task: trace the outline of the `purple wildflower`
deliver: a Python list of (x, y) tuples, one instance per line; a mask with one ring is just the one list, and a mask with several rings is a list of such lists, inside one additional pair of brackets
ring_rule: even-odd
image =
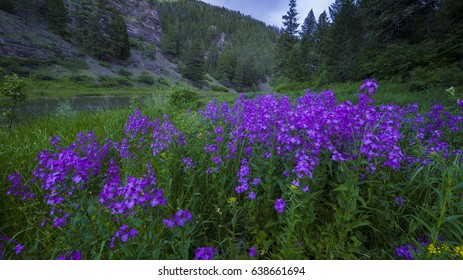
[(173, 228), (175, 225), (179, 227), (183, 227), (185, 223), (191, 221), (192, 217), (191, 213), (188, 210), (184, 209), (186, 210), (181, 210), (177, 211), (177, 213), (170, 218), (172, 219), (163, 219), (163, 223), (170, 228)]
[(256, 194), (252, 191), (251, 191), (248, 196), (251, 200), (255, 200), (256, 198)]
[(275, 202), (274, 208), (280, 213), (284, 213), (285, 210), (284, 209), (286, 204), (285, 202), (281, 197), (279, 200), (278, 198)]
[(195, 260), (211, 260), (217, 253), (218, 255), (218, 251), (216, 248), (212, 247), (200, 247), (195, 250)]
[(249, 257), (253, 258), (254, 257), (257, 255), (257, 251), (255, 247), (254, 246), (250, 248), (250, 250)]
[(193, 160), (190, 158), (183, 158), (182, 160), (185, 166), (185, 169), (188, 169), (193, 167)]
[(82, 258), (81, 253), (78, 251), (73, 251), (69, 250), (64, 253), (64, 254), (59, 256), (57, 259), (58, 260), (81, 260)]
[(401, 206), (403, 205), (405, 200), (403, 200), (405, 199), (399, 196), (398, 195), (395, 199), (395, 204)]

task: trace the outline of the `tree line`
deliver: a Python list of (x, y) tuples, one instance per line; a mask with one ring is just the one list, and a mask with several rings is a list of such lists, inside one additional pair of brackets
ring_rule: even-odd
[(297, 21), (298, 17), (296, 0), (290, 0), (288, 12), (283, 16), (283, 28), (277, 44), (273, 71), (276, 82), (289, 81), (310, 82), (314, 84), (325, 84), (329, 82), (342, 82), (362, 79), (366, 77), (373, 77), (379, 79), (391, 79), (404, 82), (411, 82), (416, 89), (423, 89), (431, 86), (463, 84), (463, 1), (455, 0), (405, 0), (401, 1), (387, 0), (337, 0), (316, 19), (312, 10), (309, 11), (300, 29)]

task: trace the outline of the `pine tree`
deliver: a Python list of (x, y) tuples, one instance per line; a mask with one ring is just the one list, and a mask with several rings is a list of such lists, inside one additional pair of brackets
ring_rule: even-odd
[(114, 9), (111, 12), (111, 19), (110, 24), (108, 28), (108, 34), (109, 34), (112, 47), (113, 56), (118, 59), (124, 60), (130, 57), (130, 45), (129, 36), (127, 31), (127, 27), (123, 18), (120, 12)]
[(226, 47), (222, 52), (219, 57), (218, 64), (218, 76), (219, 80), (227, 86), (231, 86), (231, 83), (234, 79), (236, 71), (237, 63), (237, 57), (235, 53), (229, 48), (231, 47)]
[(72, 33), (81, 44), (83, 49), (86, 50), (88, 49), (88, 42), (89, 32), (90, 20), (93, 8), (90, 0), (80, 0), (75, 7), (74, 13), (75, 21), (75, 31)]
[(358, 70), (357, 59), (359, 48), (362, 44), (361, 36), (362, 34), (362, 28), (361, 19), (358, 6), (354, 0), (337, 0), (330, 6), (330, 15), (333, 21), (328, 34), (329, 44), (326, 45), (328, 55), (325, 57), (327, 69), (328, 70), (332, 81), (343, 81), (356, 79)]
[(205, 66), (204, 51), (200, 41), (198, 40), (193, 41), (189, 51), (188, 50), (186, 61), (185, 68), (183, 72), (184, 77), (192, 81), (195, 86), (201, 87), (203, 83), (206, 71)]
[(294, 72), (294, 69), (288, 69), (295, 66), (289, 62), (291, 54), (291, 60), (293, 60), (294, 56), (293, 48), (299, 38), (297, 37), (299, 24), (297, 22), (296, 0), (290, 0), (289, 5), (289, 9), (287, 12), (287, 14), (282, 17), (284, 27), (281, 35), (277, 44), (276, 50), (275, 61), (275, 67), (274, 69), (277, 76), (286, 76), (288, 79), (287, 74)]
[(289, 35), (287, 38), (290, 40), (290, 44), (289, 44), (291, 48), (293, 47), (297, 40), (298, 29), (299, 25), (298, 20), (297, 14), (298, 15), (296, 8), (296, 0), (290, 0), (289, 7), (289, 11), (288, 9), (287, 14), (282, 17), (283, 21), (284, 28), (283, 32)]
[[(317, 29), (317, 23), (314, 15), (313, 10), (310, 10), (301, 28), (301, 36), (300, 49), (298, 54), (299, 58), (298, 64), (300, 64), (298, 71), (301, 73), (297, 75), (297, 79), (302, 81), (306, 80), (311, 79), (316, 72), (319, 65), (319, 61), (318, 57), (316, 53), (315, 44), (315, 36)], [(295, 54), (293, 54), (293, 60), (296, 59)]]
[(66, 35), (66, 29), (68, 21), (68, 12), (64, 4), (64, 0), (46, 0), (47, 12), (47, 19), (50, 24), (50, 27), (53, 31), (62, 36)]

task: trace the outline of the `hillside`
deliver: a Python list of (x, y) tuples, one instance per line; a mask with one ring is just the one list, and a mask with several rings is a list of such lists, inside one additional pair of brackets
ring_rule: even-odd
[[(251, 18), (229, 10), (212, 6), (198, 1), (156, 1), (116, 0), (106, 1), (76, 0), (50, 1), (5, 1), (11, 5), (1, 4), (0, 9), (0, 75), (14, 72), (26, 77), (35, 77), (52, 80), (73, 76), (90, 76), (95, 83), (101, 83), (101, 77), (132, 76), (146, 75), (154, 77), (161, 77), (172, 82), (187, 83), (191, 81), (200, 88), (216, 82), (210, 76), (215, 77), (227, 86), (251, 88), (266, 82), (266, 77), (269, 73), (272, 49), (277, 37), (276, 31)], [(257, 49), (258, 45), (263, 43), (262, 38), (247, 40), (239, 30), (249, 30), (250, 25), (255, 33), (256, 28), (268, 34), (265, 42), (268, 47), (264, 52), (253, 51), (252, 57), (259, 67), (252, 81), (237, 81), (229, 82), (218, 73), (219, 58), (232, 55), (233, 63), (239, 64), (246, 54), (244, 49), (250, 49), (249, 41), (254, 42), (252, 48)], [(199, 61), (204, 69), (199, 83), (197, 78), (193, 78), (187, 74), (189, 65), (186, 59), (192, 45), (191, 36), (201, 37)], [(176, 31), (181, 31), (181, 38), (176, 42), (178, 53), (173, 53), (170, 47)], [(178, 13), (180, 8), (190, 22), (185, 21), (182, 17), (182, 25), (175, 31), (173, 26), (178, 23)], [(202, 16), (207, 14), (207, 21), (196, 24), (190, 24), (192, 19), (206, 18)], [(209, 73), (209, 82), (203, 82)]]

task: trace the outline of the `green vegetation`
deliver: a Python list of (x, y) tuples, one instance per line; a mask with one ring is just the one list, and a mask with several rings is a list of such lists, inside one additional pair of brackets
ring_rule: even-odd
[(0, 88), (0, 92), (2, 97), (2, 105), (6, 108), (6, 112), (2, 112), (2, 117), (6, 118), (8, 124), (8, 128), (10, 132), (12, 128), (15, 117), (15, 109), (18, 104), (26, 101), (27, 97), (24, 90), (25, 86), (25, 82), (19, 77), (15, 74), (4, 77)]

